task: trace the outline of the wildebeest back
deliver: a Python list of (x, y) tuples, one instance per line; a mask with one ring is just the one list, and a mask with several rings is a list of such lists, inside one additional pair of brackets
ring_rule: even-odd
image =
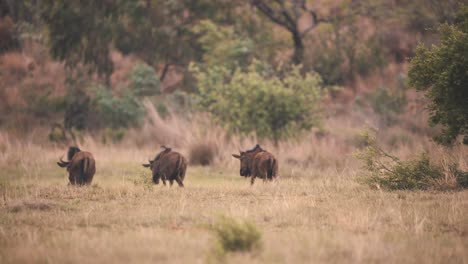
[(81, 185), (85, 184), (89, 184), (91, 183), (96, 170), (95, 165), (95, 161), (91, 153), (87, 152), (80, 151), (80, 152), (75, 153), (68, 166), (69, 176), (70, 183), (75, 184)]
[(155, 184), (159, 184), (159, 179), (163, 180), (164, 185), (166, 180), (170, 180), (171, 185), (174, 180), (179, 184), (179, 186), (183, 187), (183, 179), (184, 181), (187, 165), (187, 160), (180, 153), (171, 151), (171, 149), (165, 147), (165, 150), (161, 152), (152, 160), (150, 160), (150, 164), (143, 164), (143, 166), (151, 168), (152, 172), (152, 179)]
[(246, 177), (251, 177), (251, 183), (252, 185), (257, 177), (267, 180), (272, 180), (278, 176), (278, 163), (275, 157), (270, 153), (262, 148), (257, 144), (254, 148), (246, 151), (240, 151), (240, 155), (232, 154), (232, 156), (240, 160), (240, 175)]
[(275, 178), (276, 178), (278, 170), (278, 164), (275, 158), (271, 153), (264, 151), (260, 152), (259, 152), (254, 156), (253, 161), (253, 173), (255, 176), (263, 179), (264, 178), (271, 180)]

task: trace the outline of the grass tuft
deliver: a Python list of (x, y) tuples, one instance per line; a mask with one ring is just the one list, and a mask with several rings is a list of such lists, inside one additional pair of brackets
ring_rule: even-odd
[(261, 233), (254, 224), (247, 221), (238, 221), (231, 218), (223, 217), (214, 225), (214, 230), (216, 234), (219, 247), (222, 253), (235, 252), (250, 252), (259, 249), (261, 245)]

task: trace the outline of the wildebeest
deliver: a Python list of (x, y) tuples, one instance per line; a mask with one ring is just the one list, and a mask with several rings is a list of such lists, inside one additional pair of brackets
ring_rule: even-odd
[(232, 156), (240, 160), (240, 175), (246, 177), (251, 177), (251, 183), (253, 186), (256, 176), (265, 180), (272, 180), (277, 177), (278, 173), (278, 163), (275, 157), (270, 153), (263, 149), (257, 144), (253, 149), (245, 151), (240, 151), (240, 155), (232, 154)]
[(96, 170), (95, 161), (91, 153), (82, 151), (77, 147), (69, 147), (68, 153), (67, 155), (68, 161), (64, 161), (60, 157), (60, 161), (56, 163), (61, 167), (66, 167), (69, 174), (69, 178), (70, 184), (75, 185), (86, 185), (91, 183)]
[(157, 154), (153, 160), (149, 160), (149, 164), (143, 164), (144, 167), (149, 167), (152, 172), (152, 179), (155, 184), (159, 184), (160, 178), (165, 186), (167, 179), (172, 187), (174, 179), (180, 187), (184, 187), (183, 182), (185, 176), (187, 165), (187, 160), (180, 153), (172, 151), (170, 147), (161, 146), (164, 150)]

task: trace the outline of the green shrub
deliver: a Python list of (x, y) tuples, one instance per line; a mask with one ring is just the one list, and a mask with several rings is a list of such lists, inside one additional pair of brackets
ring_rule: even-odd
[(465, 172), (458, 169), (457, 166), (453, 165), (449, 167), (451, 171), (456, 178), (456, 180), (459, 186), (463, 188), (468, 188), (468, 172)]
[(135, 65), (132, 69), (130, 73), (131, 87), (136, 95), (141, 96), (146, 96), (151, 95), (160, 94), (160, 81), (153, 68), (148, 65), (143, 63), (140, 63)]
[(253, 224), (246, 221), (241, 222), (230, 218), (223, 217), (217, 222), (213, 228), (216, 234), (218, 244), (223, 253), (232, 252), (249, 252), (260, 248), (261, 244), (261, 232)]
[(301, 75), (299, 66), (283, 72), (283, 77), (279, 78), (269, 65), (255, 61), (245, 70), (237, 69), (233, 72), (222, 66), (215, 66), (203, 69), (191, 64), (190, 69), (197, 81), (198, 87), (198, 104), (201, 109), (210, 112), (215, 119), (231, 131), (247, 134), (255, 131), (259, 137), (268, 137), (278, 140), (283, 137), (294, 135), (298, 132), (319, 125), (319, 105), (323, 92), (320, 75), (312, 74)]
[(144, 168), (141, 166), (140, 165), (139, 171), (136, 175), (136, 177), (132, 178), (131, 183), (132, 181), (135, 186), (141, 186), (146, 190), (150, 190), (153, 188), (154, 184), (152, 180), (151, 173), (151, 172), (148, 168)]
[(50, 141), (55, 142), (64, 142), (67, 140), (66, 135), (66, 133), (63, 127), (59, 125), (56, 124), (52, 126), (48, 136)]
[(114, 96), (105, 86), (97, 86), (95, 89), (95, 97), (93, 101), (93, 104), (97, 112), (97, 117), (99, 121), (99, 125), (103, 127), (109, 127), (114, 128), (127, 127), (139, 124), (144, 116), (144, 111), (143, 107), (133, 92), (128, 90), (121, 96)]
[(166, 105), (162, 102), (159, 101), (159, 102), (154, 103), (156, 110), (158, 113), (162, 118), (166, 118), (169, 114), (169, 110)]
[(467, 173), (459, 170), (456, 163), (451, 164), (446, 168), (432, 164), (427, 153), (424, 152), (413, 159), (403, 161), (396, 157), (386, 152), (378, 146), (375, 136), (370, 136), (367, 131), (363, 136), (367, 143), (367, 147), (355, 153), (356, 157), (364, 163), (364, 168), (367, 174), (363, 182), (375, 187), (375, 186), (390, 190), (414, 190), (445, 189), (453, 187), (447, 186), (446, 182), (445, 175), (452, 175), (455, 179), (456, 187), (466, 188), (467, 177)]

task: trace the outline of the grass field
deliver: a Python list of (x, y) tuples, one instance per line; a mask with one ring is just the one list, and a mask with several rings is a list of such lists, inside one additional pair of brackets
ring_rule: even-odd
[(185, 182), (186, 188), (155, 186), (148, 184), (151, 172), (140, 165), (151, 154), (150, 150), (117, 148), (94, 150), (98, 168), (92, 186), (81, 188), (67, 186), (67, 173), (54, 163), (65, 151), (61, 148), (42, 149), (38, 146), (31, 145), (12, 152), (12, 146), (5, 147), (0, 158), (0, 263), (125, 263), (129, 262), (144, 263), (164, 262), (179, 263), (211, 263), (216, 240), (212, 227), (222, 216), (252, 222), (262, 234), (260, 249), (250, 253), (229, 253), (222, 262), (276, 263), (468, 263), (468, 191), (446, 192), (388, 192), (372, 189), (358, 182), (361, 171), (351, 166), (297, 170), (283, 166), (281, 178), (274, 183), (263, 183), (260, 179), (252, 188), (248, 180), (238, 176), (237, 162), (209, 167), (189, 166)]

